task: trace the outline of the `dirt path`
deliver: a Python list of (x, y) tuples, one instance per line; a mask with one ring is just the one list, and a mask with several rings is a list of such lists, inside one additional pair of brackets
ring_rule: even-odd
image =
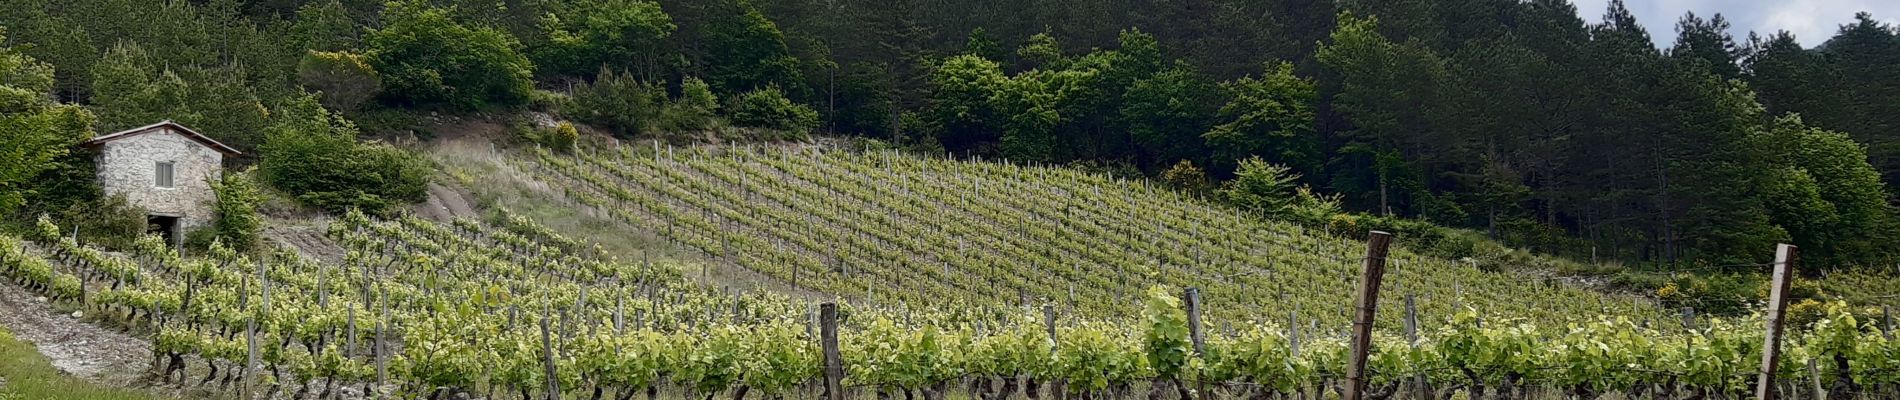
[(459, 217), (479, 218), (480, 214), (473, 209), (472, 202), (460, 191), (435, 183), (431, 183), (427, 185), (428, 197), (423, 204), (413, 207), (418, 214), (429, 219), (442, 222), (447, 222)]
[(10, 283), (0, 283), (0, 323), (18, 339), (33, 344), (59, 371), (91, 381), (118, 386), (131, 386), (139, 380), (148, 366), (152, 349), (149, 342), (120, 332), (96, 326), (74, 318), (70, 312), (60, 312), (28, 290)]
[(264, 237), (271, 242), (290, 247), (300, 253), (303, 257), (323, 263), (333, 265), (342, 263), (347, 252), (325, 236), (325, 229), (330, 225), (330, 218), (319, 218), (305, 221), (283, 220), (275, 219), (268, 221), (264, 230)]

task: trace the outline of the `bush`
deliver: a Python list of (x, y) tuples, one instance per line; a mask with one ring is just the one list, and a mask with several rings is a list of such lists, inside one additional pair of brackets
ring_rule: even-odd
[(297, 66), (297, 74), (298, 82), (308, 89), (315, 90), (321, 93), (321, 102), (327, 108), (344, 111), (357, 110), (361, 104), (372, 98), (382, 90), (382, 79), (363, 55), (345, 52), (331, 52), (311, 51), (304, 56)]
[(660, 117), (662, 129), (675, 132), (707, 130), (715, 127), (718, 101), (707, 83), (697, 78), (688, 77), (681, 81), (681, 96), (667, 104)]
[(17, 215), (35, 215), (47, 213), (56, 213), (78, 205), (87, 205), (99, 200), (103, 194), (98, 182), (93, 151), (75, 151), (58, 157), (42, 165), (45, 169), (29, 180), (33, 186), (22, 193), (25, 206), (19, 209)]
[(579, 134), (577, 129), (573, 124), (564, 121), (558, 123), (555, 127), (533, 130), (534, 136), (530, 138), (533, 142), (549, 148), (554, 151), (563, 153), (573, 151), (579, 140)]
[(563, 113), (571, 118), (610, 130), (620, 135), (629, 136), (650, 132), (658, 128), (662, 110), (667, 104), (668, 97), (664, 87), (639, 81), (631, 75), (603, 69), (594, 82), (577, 86), (574, 90), (571, 106)]
[(565, 94), (544, 90), (534, 90), (531, 95), (528, 105), (530, 110), (544, 112), (553, 113), (557, 112), (565, 105), (573, 100)]
[(439, 104), (466, 110), (491, 105), (518, 105), (528, 100), (532, 91), (532, 64), (520, 51), (520, 43), (506, 32), (491, 28), (469, 28), (453, 20), (451, 11), (434, 7), (422, 0), (405, 0), (388, 2), (383, 15), (384, 28), (372, 31), (367, 37), (367, 55), (375, 69), (381, 72), (388, 89), (385, 94), (390, 100), (410, 104), (432, 105)]
[(818, 126), (820, 121), (817, 112), (804, 105), (793, 102), (778, 87), (767, 87), (737, 96), (729, 107), (728, 118), (732, 124), (739, 126), (772, 129), (786, 132), (791, 138), (803, 138)]
[(1284, 166), (1268, 163), (1258, 156), (1240, 161), (1233, 180), (1227, 182), (1220, 191), (1221, 197), (1234, 206), (1275, 217), (1282, 217), (1291, 213), (1296, 204), (1295, 182), (1301, 176)]
[[(113, 250), (129, 249), (139, 236), (145, 233), (148, 227), (145, 211), (133, 206), (122, 196), (115, 195), (73, 205), (59, 213), (57, 225), (70, 230), (76, 227), (83, 242)], [(65, 235), (72, 233), (68, 231), (60, 234)]]
[(187, 251), (195, 253), (205, 252), (211, 247), (213, 243), (219, 241), (217, 230), (213, 227), (201, 227), (186, 232), (182, 241), (182, 245)]
[(1162, 179), (1176, 189), (1195, 194), (1203, 194), (1212, 186), (1205, 171), (1184, 158), (1166, 170), (1162, 172)]
[(260, 243), (263, 221), (257, 210), (258, 204), (262, 202), (262, 195), (252, 179), (254, 169), (243, 172), (225, 174), (220, 180), (212, 180), (210, 184), (217, 197), (214, 204), (215, 218), (211, 227), (213, 236), (235, 250), (246, 252), (253, 250)]
[(374, 214), (385, 214), (397, 206), (424, 200), (432, 169), (426, 161), (403, 150), (381, 144), (363, 144), (356, 141), (356, 129), (348, 121), (333, 115), (318, 105), (314, 97), (306, 96), (284, 106), (269, 130), (257, 170), (262, 180), (307, 204), (338, 214), (353, 208)]

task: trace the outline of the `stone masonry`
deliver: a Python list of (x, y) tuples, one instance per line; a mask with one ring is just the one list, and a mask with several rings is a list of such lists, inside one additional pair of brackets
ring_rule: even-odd
[[(192, 134), (170, 125), (161, 124), (143, 129), (158, 131), (132, 134), (100, 142), (97, 146), (97, 178), (106, 196), (124, 195), (131, 205), (146, 209), (150, 215), (178, 217), (181, 230), (202, 226), (210, 222), (215, 195), (207, 180), (221, 178), (223, 152), (187, 136)], [(159, 187), (157, 183), (157, 165), (162, 162), (173, 162), (172, 188)]]

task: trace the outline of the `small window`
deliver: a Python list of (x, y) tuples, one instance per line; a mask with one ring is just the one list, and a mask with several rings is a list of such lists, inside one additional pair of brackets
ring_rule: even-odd
[(171, 188), (174, 184), (174, 162), (157, 162), (155, 169), (155, 186), (161, 188)]

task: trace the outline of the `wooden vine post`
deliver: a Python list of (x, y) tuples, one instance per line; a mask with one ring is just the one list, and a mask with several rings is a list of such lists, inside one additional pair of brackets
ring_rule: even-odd
[(1890, 340), (1894, 339), (1895, 322), (1894, 320), (1893, 309), (1890, 307), (1883, 307), (1883, 315), (1884, 319), (1883, 328), (1883, 333), (1886, 339)]
[[(1418, 321), (1416, 303), (1416, 297), (1409, 293), (1404, 296), (1406, 317), (1405, 318), (1405, 333), (1408, 345), (1415, 349), (1418, 345)], [(1412, 377), (1411, 387), (1414, 398), (1429, 398), (1424, 374), (1419, 374)]]
[(1418, 339), (1418, 325), (1416, 303), (1416, 299), (1414, 295), (1407, 293), (1404, 297), (1406, 313), (1404, 331), (1408, 344), (1416, 347)]
[(1813, 358), (1809, 358), (1806, 362), (1806, 366), (1810, 382), (1811, 392), (1809, 399), (1824, 400), (1828, 398), (1827, 393), (1824, 389), (1821, 379), (1821, 375)]
[(1201, 319), (1200, 294), (1197, 287), (1187, 287), (1183, 296), (1185, 306), (1189, 333), (1193, 351), (1195, 355), (1202, 355), (1204, 348), (1204, 333)]
[(1300, 355), (1301, 345), (1301, 340), (1299, 328), (1298, 311), (1290, 311), (1287, 328), (1287, 333), (1289, 340), (1289, 350), (1291, 355), (1296, 356)]
[(347, 307), (346, 321), (347, 337), (347, 342), (344, 348), (346, 358), (354, 359), (357, 345), (356, 313), (356, 304), (349, 304)]
[(1052, 353), (1055, 349), (1054, 344), (1059, 343), (1056, 328), (1056, 315), (1054, 307), (1050, 305), (1044, 305), (1043, 309), (1045, 329), (1052, 345)]
[(819, 314), (821, 337), (821, 344), (824, 360), (824, 400), (843, 400), (845, 396), (843, 392), (842, 383), (844, 372), (838, 340), (838, 323), (837, 304), (828, 302), (821, 305)]
[(1352, 338), (1349, 362), (1347, 366), (1347, 383), (1343, 400), (1360, 400), (1364, 398), (1364, 393), (1367, 383), (1365, 377), (1365, 366), (1371, 342), (1372, 329), (1375, 315), (1377, 298), (1385, 268), (1385, 263), (1391, 238), (1391, 234), (1381, 231), (1372, 231), (1369, 235), (1361, 282), (1358, 292), (1357, 304), (1355, 318), (1352, 324)]
[[(1190, 340), (1194, 356), (1203, 356), (1205, 339), (1201, 318), (1200, 293), (1197, 287), (1187, 287), (1183, 294), (1186, 312)], [(1205, 397), (1208, 393), (1205, 380), (1196, 379), (1196, 392)]]
[(551, 338), (549, 322), (551, 312), (546, 304), (541, 317), (539, 321), (539, 326), (543, 351), (543, 358), (546, 375), (546, 398), (550, 400), (561, 400), (561, 391)]
[(1786, 304), (1786, 294), (1790, 287), (1790, 270), (1797, 259), (1797, 247), (1789, 244), (1778, 244), (1773, 269), (1767, 315), (1767, 323), (1762, 363), (1756, 386), (1755, 400), (1771, 400), (1775, 398), (1775, 377), (1780, 356), (1779, 346), (1782, 339)]

